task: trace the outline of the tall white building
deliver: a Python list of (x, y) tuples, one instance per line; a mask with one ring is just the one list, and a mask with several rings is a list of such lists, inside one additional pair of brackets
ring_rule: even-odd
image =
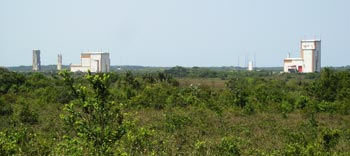
[(296, 72), (303, 73), (320, 72), (321, 70), (321, 40), (303, 40), (302, 39), (301, 44), (300, 58), (290, 58), (289, 54), (288, 57), (284, 59), (284, 72)]
[(110, 57), (109, 53), (105, 52), (84, 52), (82, 53), (81, 54), (81, 64), (79, 65), (71, 65), (70, 67), (72, 72), (78, 72), (76, 71), (86, 72), (89, 70), (92, 72), (109, 72), (110, 70)]
[(33, 50), (32, 66), (32, 70), (35, 71), (40, 71), (41, 69), (40, 53), (40, 50)]

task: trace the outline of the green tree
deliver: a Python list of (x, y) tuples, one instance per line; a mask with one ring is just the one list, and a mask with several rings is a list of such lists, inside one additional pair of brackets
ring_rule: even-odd
[(188, 76), (189, 72), (189, 70), (187, 68), (179, 66), (177, 66), (172, 68), (164, 71), (166, 72), (164, 73), (169, 74), (175, 77), (184, 77)]
[(328, 101), (333, 102), (335, 99), (337, 94), (338, 84), (338, 78), (332, 69), (328, 68), (324, 68), (321, 72), (321, 76), (309, 89), (309, 93), (314, 96), (314, 97), (320, 101)]
[[(118, 142), (125, 133), (125, 126), (123, 123), (123, 115), (120, 107), (110, 100), (110, 94), (108, 89), (109, 75), (105, 74), (97, 74), (93, 75), (89, 72), (85, 77), (92, 88), (90, 90), (82, 85), (76, 86), (73, 79), (68, 71), (63, 71), (59, 74), (63, 77), (65, 83), (72, 91), (72, 92), (77, 99), (66, 105), (64, 109), (67, 113), (60, 116), (70, 132), (68, 136), (65, 136), (66, 140), (66, 144), (62, 143), (61, 147), (63, 147), (60, 152), (72, 152), (67, 154), (98, 155), (113, 155), (113, 149), (118, 146)], [(63, 149), (65, 148), (69, 148), (73, 150)], [(83, 148), (83, 151), (79, 150)]]
[(23, 103), (24, 106), (23, 107), (19, 114), (20, 121), (24, 123), (26, 123), (32, 125), (37, 124), (39, 121), (39, 117), (38, 113), (35, 112), (30, 108), (28, 103)]
[(16, 88), (24, 83), (26, 80), (24, 76), (24, 75), (11, 72), (4, 68), (0, 68), (0, 96), (1, 94), (5, 94), (12, 88), (10, 87), (14, 87)]
[(233, 103), (238, 106), (243, 107), (248, 103), (248, 99), (247, 98), (249, 94), (248, 95), (247, 83), (244, 79), (234, 78), (232, 79), (230, 79), (226, 84), (227, 87), (230, 91), (232, 95), (234, 100)]
[(6, 116), (12, 115), (13, 111), (13, 109), (11, 105), (12, 104), (7, 103), (7, 101), (2, 97), (0, 97), (0, 116), (4, 116), (8, 115)]

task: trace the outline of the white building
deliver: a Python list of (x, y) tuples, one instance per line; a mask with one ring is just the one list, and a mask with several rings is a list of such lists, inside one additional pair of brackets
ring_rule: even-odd
[(89, 70), (92, 72), (109, 72), (110, 70), (110, 58), (109, 53), (105, 52), (84, 52), (82, 53), (81, 54), (81, 64), (79, 65), (71, 65), (70, 67), (72, 72), (78, 72), (76, 71), (86, 72)]
[(300, 53), (301, 57), (299, 58), (290, 58), (289, 54), (288, 57), (284, 59), (284, 72), (296, 72), (303, 73), (320, 72), (321, 70), (321, 40), (302, 40), (301, 43), (301, 49)]
[(253, 67), (254, 69), (253, 65), (253, 61), (249, 61), (248, 64), (248, 71), (253, 71)]
[(32, 66), (32, 70), (35, 71), (40, 71), (41, 69), (40, 53), (40, 50), (33, 50)]

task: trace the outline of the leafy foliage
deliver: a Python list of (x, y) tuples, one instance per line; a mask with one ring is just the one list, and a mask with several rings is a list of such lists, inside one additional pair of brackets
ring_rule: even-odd
[[(64, 71), (60, 73), (66, 83), (73, 91), (77, 100), (73, 101), (69, 104), (66, 105), (64, 109), (68, 114), (60, 116), (65, 122), (65, 123), (74, 133), (70, 135), (72, 139), (77, 139), (77, 141), (73, 141), (73, 143), (78, 142), (77, 146), (83, 145), (81, 147), (91, 146), (95, 148), (91, 154), (96, 155), (105, 155), (112, 154), (112, 148), (115, 144), (125, 133), (125, 128), (123, 124), (123, 115), (120, 110), (120, 109), (114, 102), (110, 101), (110, 95), (108, 89), (108, 82), (109, 76), (105, 74), (99, 74), (93, 75), (89, 72), (86, 78), (93, 89), (91, 93), (86, 87), (80, 85), (78, 89), (74, 85), (74, 81), (67, 71)], [(68, 143), (72, 143), (67, 135)]]
[(21, 121), (21, 122), (33, 125), (33, 124), (37, 124), (38, 122), (38, 114), (32, 110), (30, 109), (28, 104), (24, 104), (24, 105), (21, 111), (20, 112), (19, 117)]
[(321, 73), (305, 74), (279, 74), (269, 71), (246, 72), (239, 70), (230, 71), (222, 69), (173, 67), (162, 71), (139, 73), (135, 72), (91, 73), (72, 73), (65, 71), (58, 73), (39, 72), (33, 73), (15, 73), (1, 68), (0, 73), (0, 155), (350, 155), (350, 147), (349, 114), (350, 110), (350, 72), (346, 70), (339, 71), (328, 68), (323, 69)]

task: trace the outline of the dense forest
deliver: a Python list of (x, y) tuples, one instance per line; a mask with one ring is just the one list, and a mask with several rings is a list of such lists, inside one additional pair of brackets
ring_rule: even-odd
[(339, 70), (324, 68), (321, 73), (301, 74), (283, 74), (265, 70), (251, 72), (239, 70), (217, 70), (197, 67), (187, 68), (177, 66), (160, 71), (144, 72), (123, 71), (107, 73), (71, 73), (67, 71), (55, 72), (14, 72), (0, 67), (0, 155), (202, 155), (350, 155), (350, 70), (345, 69)]

